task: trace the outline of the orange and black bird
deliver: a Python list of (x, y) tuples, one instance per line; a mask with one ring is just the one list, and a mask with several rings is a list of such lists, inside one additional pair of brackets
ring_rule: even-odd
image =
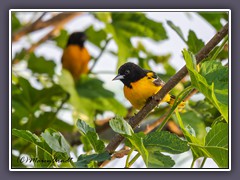
[[(150, 98), (160, 90), (164, 85), (164, 81), (159, 78), (155, 72), (148, 70), (143, 69), (134, 63), (129, 62), (124, 64), (118, 69), (118, 75), (112, 80), (121, 80), (124, 85), (124, 96), (129, 100), (133, 107), (139, 110), (144, 106), (149, 98)], [(170, 104), (171, 105), (174, 103), (175, 99), (174, 95), (167, 94), (162, 101), (162, 102), (166, 102)], [(178, 108), (183, 108), (185, 104), (184, 102), (183, 102), (179, 104)]]
[(62, 66), (63, 68), (68, 70), (72, 75), (74, 79), (74, 80), (78, 80), (81, 74), (87, 74), (89, 70), (88, 65), (89, 62), (91, 57), (87, 49), (85, 48), (84, 43), (86, 41), (87, 37), (85, 33), (83, 32), (73, 32), (69, 37), (66, 47), (63, 52), (62, 59)]

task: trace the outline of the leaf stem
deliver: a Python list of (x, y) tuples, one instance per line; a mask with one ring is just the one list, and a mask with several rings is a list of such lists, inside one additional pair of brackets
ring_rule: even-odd
[(127, 157), (125, 165), (125, 168), (129, 168), (129, 163), (130, 157), (133, 151), (134, 151), (133, 147), (128, 154)]
[(190, 168), (194, 168), (194, 164), (196, 160), (196, 159), (193, 158)]
[(228, 36), (227, 34), (223, 41), (214, 54), (211, 59), (215, 60), (219, 54), (220, 52), (221, 51), (228, 40)]
[(140, 157), (140, 153), (138, 152), (129, 163), (128, 166), (128, 168), (130, 168), (136, 160)]
[[(191, 86), (188, 87), (181, 92), (177, 97), (172, 107), (166, 117), (157, 129), (156, 131), (158, 132), (162, 130), (165, 125), (168, 121), (171, 116), (177, 107), (183, 100), (188, 95), (189, 91), (190, 91), (194, 88)], [(178, 102), (177, 99), (179, 99), (180, 96), (182, 96)]]
[(200, 168), (204, 168), (203, 167), (205, 163), (207, 158), (205, 156), (201, 164)]

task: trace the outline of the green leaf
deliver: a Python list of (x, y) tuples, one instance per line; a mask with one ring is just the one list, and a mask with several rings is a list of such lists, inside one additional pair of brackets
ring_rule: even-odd
[(227, 168), (228, 166), (228, 125), (225, 123), (220, 123), (213, 126), (213, 127), (209, 132), (206, 137), (205, 142), (205, 148), (208, 153), (209, 157), (211, 157), (216, 163), (219, 167), (223, 168)]
[(184, 37), (183, 33), (179, 27), (175, 25), (174, 24), (172, 21), (167, 21), (167, 23), (179, 36), (188, 46), (190, 51), (194, 52), (192, 53), (196, 53), (204, 46), (204, 42), (200, 39), (198, 39), (194, 31), (190, 30), (188, 34), (188, 38), (187, 41)]
[(199, 73), (206, 78), (207, 82), (210, 85), (213, 81), (214, 83), (214, 88), (221, 90), (224, 89), (228, 89), (228, 69), (226, 66), (222, 66), (221, 62), (212, 60), (208, 61), (204, 61), (201, 65), (200, 71)]
[(30, 131), (26, 130), (22, 130), (12, 129), (12, 135), (22, 138), (26, 141), (27, 141), (41, 147), (42, 146), (42, 142), (40, 138), (36, 135), (31, 133)]
[(121, 134), (122, 135), (131, 136), (135, 133), (134, 132), (131, 126), (123, 119), (119, 117), (120, 118), (116, 118), (109, 121), (109, 124), (110, 126), (113, 130), (114, 131), (117, 133)]
[(190, 30), (188, 35), (188, 39), (187, 42), (186, 42), (189, 48), (189, 51), (193, 52), (195, 54), (201, 50), (204, 45), (204, 43), (200, 38), (199, 40), (194, 31)]
[(157, 151), (156, 151), (149, 153), (149, 157), (148, 168), (170, 168), (174, 166), (175, 164), (175, 163), (170, 156), (164, 155), (161, 153)]
[(169, 59), (171, 58), (171, 54), (169, 53), (168, 53), (164, 55), (156, 55), (158, 56), (154, 55), (153, 55), (148, 58), (152, 58), (154, 62), (158, 64), (159, 63), (165, 63), (163, 64), (168, 63)]
[(70, 94), (70, 97), (69, 102), (80, 115), (84, 115), (80, 117), (85, 119), (84, 120), (88, 121), (88, 122), (93, 124), (93, 117), (95, 112), (95, 108), (92, 105), (92, 100), (82, 97), (80, 97), (75, 87), (75, 83), (72, 76), (69, 71), (63, 69), (61, 77), (59, 79), (59, 83), (62, 88)]
[(22, 25), (21, 24), (21, 23), (16, 15), (15, 11), (14, 13), (13, 11), (11, 14), (11, 22), (12, 32), (14, 32), (19, 29), (20, 29)]
[(228, 20), (228, 13), (226, 12), (198, 12), (198, 14), (211, 24), (217, 31), (221, 29), (223, 25), (222, 26), (221, 20), (223, 19)]
[(75, 84), (71, 75), (68, 71), (64, 70), (63, 70), (61, 76), (59, 80), (59, 83), (62, 87), (65, 90), (70, 94), (70, 98), (69, 101), (80, 114), (81, 112), (84, 116), (80, 117), (83, 119), (89, 122), (87, 123), (93, 124), (94, 114), (95, 116), (96, 111), (100, 112), (108, 111), (108, 110), (120, 115), (125, 116), (127, 113), (127, 109), (120, 103), (116, 100), (113, 93), (103, 87), (103, 82), (100, 80), (82, 75), (80, 80), (78, 81), (76, 85)]
[(79, 130), (82, 135), (82, 136), (86, 137), (89, 142), (94, 150), (99, 153), (104, 151), (105, 147), (104, 143), (103, 141), (99, 139), (98, 135), (95, 130), (96, 129), (91, 128), (90, 126), (86, 124), (86, 122), (82, 120), (78, 120), (77, 122), (77, 126)]
[[(203, 146), (204, 144), (205, 143), (201, 141), (189, 132), (190, 128), (188, 128), (185, 127), (181, 117), (177, 111), (176, 114), (176, 115), (178, 122), (179, 125), (182, 130), (183, 133), (187, 141), (190, 143), (198, 144), (199, 146)], [(196, 159), (200, 157), (204, 157), (204, 152), (203, 154), (202, 150), (197, 147), (193, 146), (190, 146), (193, 156), (193, 159)], [(189, 125), (187, 126), (189, 127)]]
[(92, 149), (93, 151), (93, 149), (87, 137), (85, 136), (81, 136), (80, 139), (83, 145), (83, 151), (86, 152), (90, 152)]
[(106, 160), (109, 160), (111, 157), (109, 153), (107, 152), (102, 152), (104, 153), (97, 154), (93, 154), (89, 155), (83, 154), (79, 156), (77, 162), (75, 164), (77, 168), (88, 168), (90, 163), (94, 161), (95, 163), (98, 162), (102, 162)]
[(188, 111), (186, 112), (181, 114), (182, 120), (183, 118), (184, 125), (185, 127), (189, 127), (188, 126), (192, 128), (195, 134), (195, 137), (201, 141), (203, 141), (205, 136), (206, 136), (207, 132), (206, 131), (206, 125), (205, 125), (203, 117), (202, 118), (199, 114), (198, 116), (194, 111)]
[(27, 53), (27, 50), (23, 48), (24, 49), (19, 50), (21, 51), (16, 52), (14, 57), (11, 59), (15, 60), (19, 60), (18, 61), (22, 60), (26, 60), (29, 56), (29, 53)]
[(183, 125), (182, 119), (181, 118), (178, 112), (176, 114), (179, 124), (184, 134), (188, 141), (192, 151), (194, 159), (196, 160), (197, 158), (202, 157), (212, 158), (220, 168), (227, 168), (228, 166), (228, 124), (226, 123), (219, 123), (213, 126), (212, 128), (206, 136), (205, 139), (205, 143), (198, 141), (198, 139), (191, 135), (186, 129)]
[(53, 157), (52, 153), (53, 153), (51, 148), (47, 145), (45, 141), (44, 141), (34, 134), (27, 130), (22, 130), (12, 129), (12, 135), (23, 139), (23, 140), (28, 142), (36, 146), (36, 148), (38, 148), (37, 154), (33, 153), (36, 155), (30, 154), (28, 155), (35, 157), (39, 159), (43, 159), (45, 160), (44, 162), (36, 163), (35, 162), (36, 166), (41, 167), (51, 167), (53, 164), (53, 160), (52, 162)]
[(73, 125), (71, 125), (56, 117), (56, 112), (43, 112), (38, 116), (33, 118), (33, 120), (31, 128), (36, 131), (41, 132), (48, 128), (52, 128), (62, 132), (72, 132), (73, 130)]
[(94, 128), (90, 127), (86, 122), (82, 120), (78, 120), (77, 122), (77, 126), (79, 130), (81, 133), (81, 134), (85, 135), (89, 132), (96, 132)]
[(174, 25), (174, 23), (172, 21), (168, 20), (167, 23), (179, 36), (186, 44), (187, 42), (185, 39), (182, 31), (178, 26)]
[(167, 39), (167, 35), (162, 23), (156, 22), (152, 20), (147, 18), (144, 13), (115, 12), (111, 12), (111, 16), (112, 14), (111, 23), (107, 22), (105, 23), (106, 25), (105, 32), (110, 33), (118, 46), (118, 67), (124, 63), (126, 62), (127, 58), (131, 57), (132, 56), (133, 48), (130, 39), (133, 37), (145, 37), (150, 38), (156, 41), (164, 40)]
[(97, 18), (105, 23), (110, 23), (111, 21), (111, 12), (94, 12), (94, 14), (96, 17)]
[[(214, 62), (205, 62), (208, 63), (203, 66), (202, 74), (199, 74), (196, 69), (196, 61), (194, 55), (186, 50), (183, 50), (184, 60), (185, 58), (187, 68), (191, 78), (191, 82), (193, 86), (205, 95), (213, 104), (219, 111), (227, 122), (228, 120), (228, 88), (227, 90), (228, 84), (227, 76), (228, 69), (222, 70), (224, 68), (228, 68), (226, 67), (221, 67), (221, 65), (217, 62), (213, 61)], [(211, 68), (210, 74), (208, 77), (206, 73), (205, 74), (207, 67)], [(216, 66), (212, 65), (216, 63)], [(220, 67), (219, 66), (222, 68), (217, 68), (215, 67)], [(224, 74), (222, 73), (225, 72)]]
[(69, 156), (70, 156), (70, 147), (68, 143), (60, 132), (57, 132), (56, 130), (48, 128), (49, 129), (47, 129), (42, 133), (41, 134), (41, 135), (46, 142), (49, 146), (52, 149), (56, 152), (65, 153)]
[(104, 82), (96, 78), (92, 78), (87, 76), (81, 76), (81, 79), (78, 81), (76, 85), (77, 91), (81, 99), (84, 99), (90, 102), (91, 104), (90, 106), (95, 109), (93, 110), (104, 111), (111, 111), (121, 116), (125, 116), (127, 113), (127, 109), (120, 103), (115, 99), (114, 94), (114, 93), (104, 88)]
[[(215, 119), (222, 115), (220, 113), (217, 109), (206, 97), (204, 100), (198, 101), (197, 102), (193, 101), (189, 101), (189, 105), (194, 111), (199, 118), (200, 116), (202, 120), (206, 125), (207, 126), (211, 126), (211, 125)], [(201, 126), (200, 130), (204, 127), (202, 126)], [(192, 120), (194, 121), (194, 117)]]
[(110, 120), (109, 124), (110, 126), (113, 130), (114, 131), (122, 135), (129, 140), (131, 144), (141, 155), (147, 167), (148, 165), (148, 152), (145, 147), (143, 143), (143, 136), (141, 133), (135, 134), (131, 126), (122, 118), (119, 117), (111, 120)]
[(86, 136), (88, 139), (90, 143), (95, 151), (95, 152), (99, 153), (104, 151), (105, 147), (104, 143), (101, 139), (100, 141), (98, 134), (94, 132), (88, 132), (86, 135)]
[(47, 60), (42, 56), (37, 57), (39, 56), (37, 56), (33, 53), (31, 53), (28, 60), (28, 68), (32, 70), (34, 73), (43, 74), (48, 74), (51, 78), (54, 75), (55, 71), (54, 69), (56, 65), (53, 61), (54, 60)]
[(131, 13), (123, 12), (125, 13), (119, 12), (115, 13), (112, 13), (112, 23), (118, 32), (122, 32), (124, 35), (128, 35), (128, 37), (136, 36), (141, 37), (146, 37), (151, 38), (154, 40), (158, 41), (167, 39), (167, 35), (162, 23), (157, 22), (147, 18), (145, 14), (137, 12), (135, 13)]
[(85, 30), (85, 34), (86, 32), (88, 39), (87, 37), (88, 41), (89, 41), (95, 45), (100, 48), (102, 47), (101, 44), (102, 41), (106, 40), (107, 36), (106, 32), (103, 30), (102, 29), (97, 31), (98, 30), (95, 30), (93, 26), (91, 26)]
[(131, 136), (126, 136), (126, 138), (130, 141), (132, 145), (141, 155), (143, 159), (146, 166), (148, 167), (149, 159), (149, 153), (145, 147), (143, 141), (143, 137), (142, 133), (136, 133), (138, 134), (134, 134)]
[(150, 133), (145, 136), (143, 141), (144, 145), (148, 151), (153, 152), (157, 151), (170, 153), (173, 154), (177, 154), (185, 152), (189, 150), (189, 145), (188, 147), (187, 142), (182, 140), (176, 135), (166, 131), (162, 131), (158, 132), (154, 132)]
[[(22, 123), (21, 125), (21, 121), (24, 117), (27, 121), (26, 123), (30, 123), (29, 119), (33, 120), (35, 117), (34, 113), (38, 110), (41, 110), (41, 106), (44, 105), (50, 106), (52, 107), (56, 107), (56, 103), (64, 97), (66, 96), (66, 92), (58, 85), (54, 84), (53, 86), (49, 88), (45, 88), (41, 90), (36, 89), (32, 87), (30, 83), (26, 79), (19, 77), (18, 80), (18, 84), (13, 86), (17, 89), (17, 93), (12, 94), (12, 108), (13, 112), (12, 114), (14, 125), (13, 127), (23, 129), (24, 127)], [(32, 128), (30, 127), (28, 126), (28, 128)]]
[(69, 34), (68, 33), (65, 29), (61, 29), (60, 34), (52, 39), (55, 41), (57, 46), (63, 49), (65, 48), (68, 40)]

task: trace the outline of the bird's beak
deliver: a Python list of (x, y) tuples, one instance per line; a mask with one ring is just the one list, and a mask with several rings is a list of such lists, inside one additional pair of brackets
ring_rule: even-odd
[(118, 74), (113, 80), (119, 80), (124, 79), (124, 75), (122, 75)]

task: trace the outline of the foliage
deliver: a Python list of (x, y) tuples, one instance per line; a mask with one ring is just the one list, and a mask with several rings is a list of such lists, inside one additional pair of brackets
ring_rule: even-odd
[[(108, 143), (116, 133), (121, 134), (126, 139), (123, 143), (129, 150), (126, 161), (126, 167), (130, 168), (140, 155), (146, 168), (170, 168), (179, 166), (180, 160), (173, 157), (182, 157), (183, 153), (190, 153), (194, 163), (199, 157), (210, 158), (221, 168), (228, 168), (228, 134), (229, 90), (228, 67), (223, 65), (228, 58), (229, 53), (226, 44), (228, 37), (225, 38), (221, 45), (217, 45), (203, 62), (197, 67), (195, 56), (206, 44), (194, 30), (190, 29), (185, 33), (181, 28), (179, 21), (171, 21), (166, 18), (166, 22), (152, 19), (146, 12), (90, 12), (83, 16), (92, 18), (94, 23), (81, 27), (87, 36), (87, 47), (93, 59), (89, 64), (91, 72), (82, 75), (78, 80), (74, 80), (69, 71), (62, 69), (60, 64), (61, 58), (55, 59), (49, 57), (49, 52), (39, 53), (38, 47), (32, 52), (23, 45), (18, 52), (12, 53), (11, 116), (11, 126), (12, 168), (99, 168), (102, 163), (108, 160), (112, 160), (116, 152), (109, 154), (106, 149)], [(145, 134), (141, 132), (168, 111), (168, 106), (161, 105), (153, 111), (149, 115), (136, 131), (126, 122), (135, 111), (128, 108), (122, 95), (122, 90), (110, 89), (106, 83), (107, 79), (102, 78), (103, 73), (96, 71), (92, 64), (106, 63), (106, 57), (110, 55), (116, 65), (110, 73), (115, 76), (115, 70), (124, 63), (132, 60), (145, 69), (157, 69), (156, 73), (165, 81), (178, 72), (175, 66), (178, 62), (172, 61), (176, 56), (160, 48), (158, 53), (151, 50), (152, 45), (166, 45), (162, 42), (169, 42), (169, 31), (174, 31), (179, 37), (185, 44), (182, 53), (191, 79), (185, 78), (170, 92), (177, 96), (189, 85), (198, 90), (198, 94), (204, 95), (204, 99), (190, 99), (186, 104), (185, 110), (180, 115), (177, 111), (171, 117), (181, 130), (183, 137), (179, 137), (175, 132), (170, 132), (166, 129)], [(197, 14), (205, 20), (218, 31), (223, 26), (222, 22), (228, 20), (228, 14), (224, 12), (198, 12)], [(66, 46), (69, 35), (68, 29), (63, 28), (41, 46), (49, 45), (62, 51)], [(17, 12), (12, 12), (11, 17), (12, 34), (34, 22), (32, 20), (27, 23), (23, 21)], [(23, 41), (31, 45), (36, 42), (28, 36)], [(138, 153), (132, 158), (133, 151)], [(157, 71), (159, 66), (164, 71)], [(118, 48), (111, 48), (112, 44)], [(76, 27), (75, 32), (80, 30)]]
[(214, 105), (219, 111), (225, 119), (227, 122), (228, 120), (228, 68), (223, 66), (220, 62), (212, 61), (207, 61), (202, 63), (201, 67), (201, 71), (198, 73), (196, 69), (196, 61), (194, 55), (184, 50), (183, 53), (190, 76), (192, 85), (206, 96)]
[(220, 168), (227, 168), (228, 166), (228, 125), (225, 123), (219, 123), (213, 126), (211, 129), (204, 138), (204, 141), (199, 140), (192, 132), (191, 134), (188, 127), (188, 129), (184, 126), (181, 118), (178, 112), (177, 115), (178, 121), (182, 129), (184, 134), (187, 139), (188, 143), (191, 147), (191, 149), (193, 154), (194, 162), (197, 158), (201, 157), (205, 157), (212, 158)]
[(150, 168), (162, 168), (171, 167), (175, 164), (173, 160), (172, 160), (170, 156), (164, 155), (160, 152), (163, 152), (173, 154), (179, 154), (185, 152), (189, 149), (186, 142), (181, 140), (180, 138), (175, 135), (168, 132), (163, 131), (159, 132), (153, 132), (146, 135), (145, 135), (141, 133), (134, 133), (134, 132), (130, 125), (124, 120), (120, 118), (116, 118), (111, 120), (110, 123), (111, 128), (116, 132), (122, 135), (130, 141), (132, 148), (136, 149), (141, 155), (144, 161), (146, 166)]

